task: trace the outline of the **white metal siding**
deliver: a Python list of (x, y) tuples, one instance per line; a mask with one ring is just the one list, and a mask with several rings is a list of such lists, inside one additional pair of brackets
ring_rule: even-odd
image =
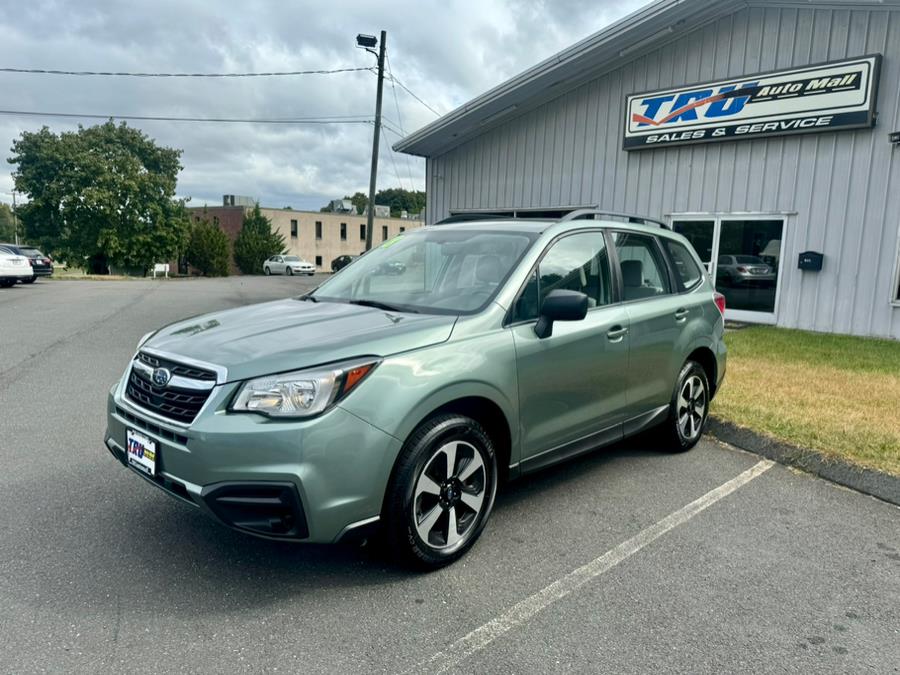
[[(778, 324), (790, 327), (900, 338), (900, 308), (890, 306), (900, 218), (900, 150), (889, 145), (887, 133), (900, 129), (900, 12), (895, 9), (751, 7), (702, 27), (690, 34), (495, 128), (445, 154), (428, 160), (429, 221), (433, 222), (458, 209), (498, 209), (599, 204), (606, 208), (659, 216), (687, 212), (790, 212), (787, 216)], [(621, 150), (624, 100), (630, 93), (868, 54), (884, 53), (878, 98), (878, 126), (874, 129), (695, 145), (627, 153)], [(826, 259), (822, 273), (803, 273), (796, 269), (797, 254), (808, 249), (824, 251)]]

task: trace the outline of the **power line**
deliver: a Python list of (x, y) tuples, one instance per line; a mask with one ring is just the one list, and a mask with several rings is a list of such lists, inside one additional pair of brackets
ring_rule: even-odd
[[(401, 131), (406, 134), (402, 121), (402, 117), (400, 109), (396, 86), (395, 85), (390, 61), (389, 54), (386, 54), (387, 66), (391, 81), (391, 86), (398, 116), (398, 125)], [(404, 154), (406, 164), (408, 172), (411, 188), (413, 184), (413, 175), (409, 155)], [(393, 148), (391, 148), (391, 152), (394, 153)]]
[(0, 72), (23, 74), (39, 74), (73, 76), (104, 76), (150, 78), (229, 78), (321, 75), (365, 71), (373, 71), (372, 67), (359, 67), (322, 70), (251, 72), (200, 73), (130, 72), (104, 71), (75, 71), (48, 69), (33, 69), (0, 67)]
[[(395, 175), (402, 191), (404, 188), (402, 180), (400, 177), (393, 149), (387, 144), (387, 140), (385, 137), (384, 141), (387, 146), (388, 150), (392, 163)], [(381, 134), (384, 138), (384, 127), (382, 127)], [(410, 184), (410, 188), (412, 188), (412, 184)]]
[(372, 124), (372, 118), (364, 116), (347, 116), (296, 118), (243, 118), (197, 117), (158, 116), (142, 115), (122, 115), (34, 111), (0, 110), (0, 115), (72, 118), (103, 119), (110, 119), (144, 121), (187, 122), (214, 123), (236, 123), (301, 125), (306, 124)]
[(391, 73), (390, 76), (391, 80), (402, 88), (415, 99), (424, 106), (437, 116), (440, 118), (441, 114), (415, 94), (398, 79)]

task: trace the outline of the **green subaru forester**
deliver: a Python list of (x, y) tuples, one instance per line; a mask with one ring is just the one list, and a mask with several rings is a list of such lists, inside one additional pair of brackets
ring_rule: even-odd
[(379, 532), (400, 558), (432, 568), (460, 558), (486, 527), (499, 483), (657, 426), (661, 445), (678, 452), (691, 448), (703, 433), (710, 402), (725, 375), (724, 303), (686, 239), (647, 219), (584, 209), (559, 220), (450, 220), (387, 240), (304, 296), (203, 315), (170, 325), (143, 338), (121, 381), (109, 392), (106, 446), (122, 464), (178, 499), (241, 531), (267, 538), (329, 543)]

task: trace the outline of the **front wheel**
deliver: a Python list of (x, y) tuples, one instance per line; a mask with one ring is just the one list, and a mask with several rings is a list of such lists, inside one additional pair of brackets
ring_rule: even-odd
[(405, 562), (425, 569), (436, 569), (459, 559), (475, 542), (484, 528), (491, 512), (497, 487), (497, 469), (495, 449), (490, 438), (478, 422), (462, 415), (449, 414), (436, 417), (420, 425), (408, 439), (398, 460), (387, 491), (383, 513), (388, 550)]
[(264, 270), (264, 274), (265, 276), (269, 276), (271, 273), (271, 271), (269, 267), (265, 267)]
[(288, 267), (286, 270), (288, 276), (293, 276), (293, 272), (292, 268)]
[(687, 361), (679, 373), (670, 406), (669, 414), (661, 429), (667, 449), (674, 452), (684, 452), (694, 447), (701, 438), (708, 417), (710, 401), (710, 389), (706, 372), (700, 364), (694, 361)]

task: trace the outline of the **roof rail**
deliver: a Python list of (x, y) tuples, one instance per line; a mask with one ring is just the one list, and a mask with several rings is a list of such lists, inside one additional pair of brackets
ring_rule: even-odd
[(627, 219), (628, 223), (635, 223), (648, 225), (650, 224), (657, 225), (664, 229), (671, 230), (670, 226), (663, 221), (640, 215), (602, 210), (598, 207), (596, 208), (585, 208), (575, 210), (567, 214), (558, 221), (560, 223), (583, 219), (587, 219), (588, 216), (593, 216), (595, 220), (597, 216), (603, 216)]
[(483, 220), (514, 220), (514, 217), (506, 215), (500, 215), (490, 212), (468, 212), (451, 215), (433, 224), (438, 225), (469, 222)]

